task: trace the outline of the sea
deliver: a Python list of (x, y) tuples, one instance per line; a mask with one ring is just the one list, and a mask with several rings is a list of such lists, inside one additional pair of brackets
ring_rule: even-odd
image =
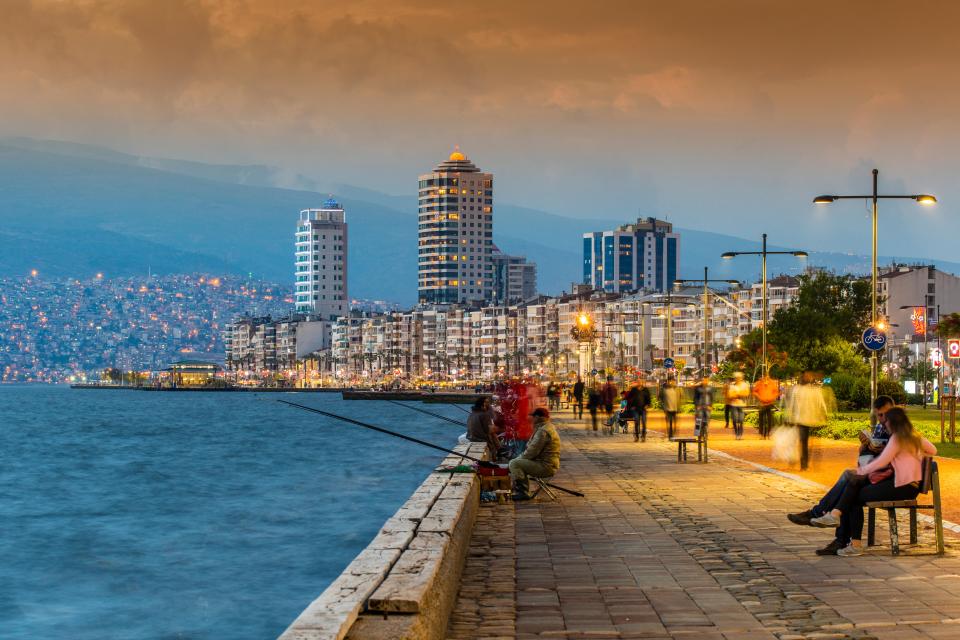
[[(0, 385), (0, 638), (7, 640), (44, 638), (149, 640), (190, 639), (260, 640), (277, 637), (366, 545), (444, 456), (442, 452), (281, 404), (279, 399), (300, 403), (450, 447), (463, 430), (450, 423), (383, 401), (344, 401), (335, 393), (270, 393), (152, 392), (128, 390), (84, 390), (52, 385)], [(410, 404), (462, 421), (467, 415), (456, 406)]]

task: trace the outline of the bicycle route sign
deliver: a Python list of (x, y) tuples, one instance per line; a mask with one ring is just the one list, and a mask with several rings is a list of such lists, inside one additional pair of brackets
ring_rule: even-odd
[(663, 361), (663, 365), (665, 369), (670, 369), (674, 367), (675, 363), (674, 359), (669, 357), (665, 357)]
[(878, 351), (884, 348), (887, 342), (887, 337), (884, 332), (874, 327), (869, 327), (862, 333), (862, 342), (866, 349), (873, 351)]

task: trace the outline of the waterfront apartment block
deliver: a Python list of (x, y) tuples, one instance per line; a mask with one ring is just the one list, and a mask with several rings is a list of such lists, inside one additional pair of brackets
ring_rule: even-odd
[(244, 372), (256, 377), (297, 369), (298, 363), (310, 354), (330, 348), (333, 321), (319, 320), (303, 314), (295, 314), (285, 318), (275, 319), (270, 316), (242, 316), (227, 324), (224, 330), (225, 358), (225, 368), (232, 372)]
[(297, 313), (308, 314), (324, 320), (331, 321), (350, 310), (347, 283), (347, 226), (343, 207), (331, 197), (318, 209), (301, 210), (296, 232), (295, 259), (295, 306)]
[[(699, 372), (721, 362), (740, 336), (761, 325), (761, 284), (712, 293), (704, 310), (702, 288), (676, 289), (667, 294), (655, 292), (613, 293), (584, 288), (576, 293), (553, 297), (541, 296), (511, 305), (464, 306), (460, 305), (381, 314), (354, 312), (337, 320), (332, 329), (331, 348), (308, 355), (305, 375), (312, 381), (378, 380), (388, 377), (405, 379), (470, 380), (544, 372), (588, 371), (626, 367), (653, 371), (667, 354), (685, 368)], [(769, 281), (771, 310), (790, 303), (798, 292), (799, 280), (783, 276)], [(590, 343), (580, 343), (571, 333), (581, 313), (589, 316), (597, 332)]]
[(458, 148), (431, 172), (420, 176), (418, 187), (418, 299), (422, 305), (442, 305), (487, 302), (493, 297), (493, 269), (491, 257), (493, 250), (493, 174), (481, 172)]
[(583, 238), (583, 283), (602, 290), (615, 293), (641, 290), (661, 292), (667, 292), (678, 275), (679, 267), (680, 235), (673, 232), (672, 223), (649, 217), (638, 219), (635, 224), (624, 225), (615, 230), (584, 233)]
[(909, 348), (911, 361), (930, 357), (923, 352), (924, 341), (928, 350), (932, 350), (936, 345), (935, 327), (939, 320), (939, 313), (949, 313), (960, 308), (960, 280), (957, 276), (938, 269), (932, 265), (903, 265), (895, 264), (879, 270), (878, 293), (883, 303), (882, 314), (890, 325), (889, 334), (890, 343), (885, 354), (892, 358), (904, 347)]
[(537, 268), (535, 263), (529, 261), (523, 256), (513, 256), (502, 253), (494, 244), (491, 260), (493, 279), (493, 292), (492, 301), (496, 304), (511, 304), (528, 300), (536, 296), (537, 290)]

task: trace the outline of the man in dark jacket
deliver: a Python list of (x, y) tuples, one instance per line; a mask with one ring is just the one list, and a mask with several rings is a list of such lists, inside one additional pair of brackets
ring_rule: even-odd
[(634, 383), (626, 394), (626, 417), (634, 419), (634, 441), (645, 440), (647, 425), (647, 409), (651, 404), (651, 396), (649, 390), (641, 383)]
[(573, 396), (574, 400), (573, 409), (574, 416), (580, 419), (583, 419), (583, 405), (585, 386), (580, 376), (578, 374), (577, 380), (573, 387)]

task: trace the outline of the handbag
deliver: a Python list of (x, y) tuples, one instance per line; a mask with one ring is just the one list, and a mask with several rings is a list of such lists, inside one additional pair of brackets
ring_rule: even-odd
[(885, 480), (893, 476), (894, 472), (893, 467), (889, 466), (883, 469), (869, 473), (867, 477), (870, 484), (876, 484)]

